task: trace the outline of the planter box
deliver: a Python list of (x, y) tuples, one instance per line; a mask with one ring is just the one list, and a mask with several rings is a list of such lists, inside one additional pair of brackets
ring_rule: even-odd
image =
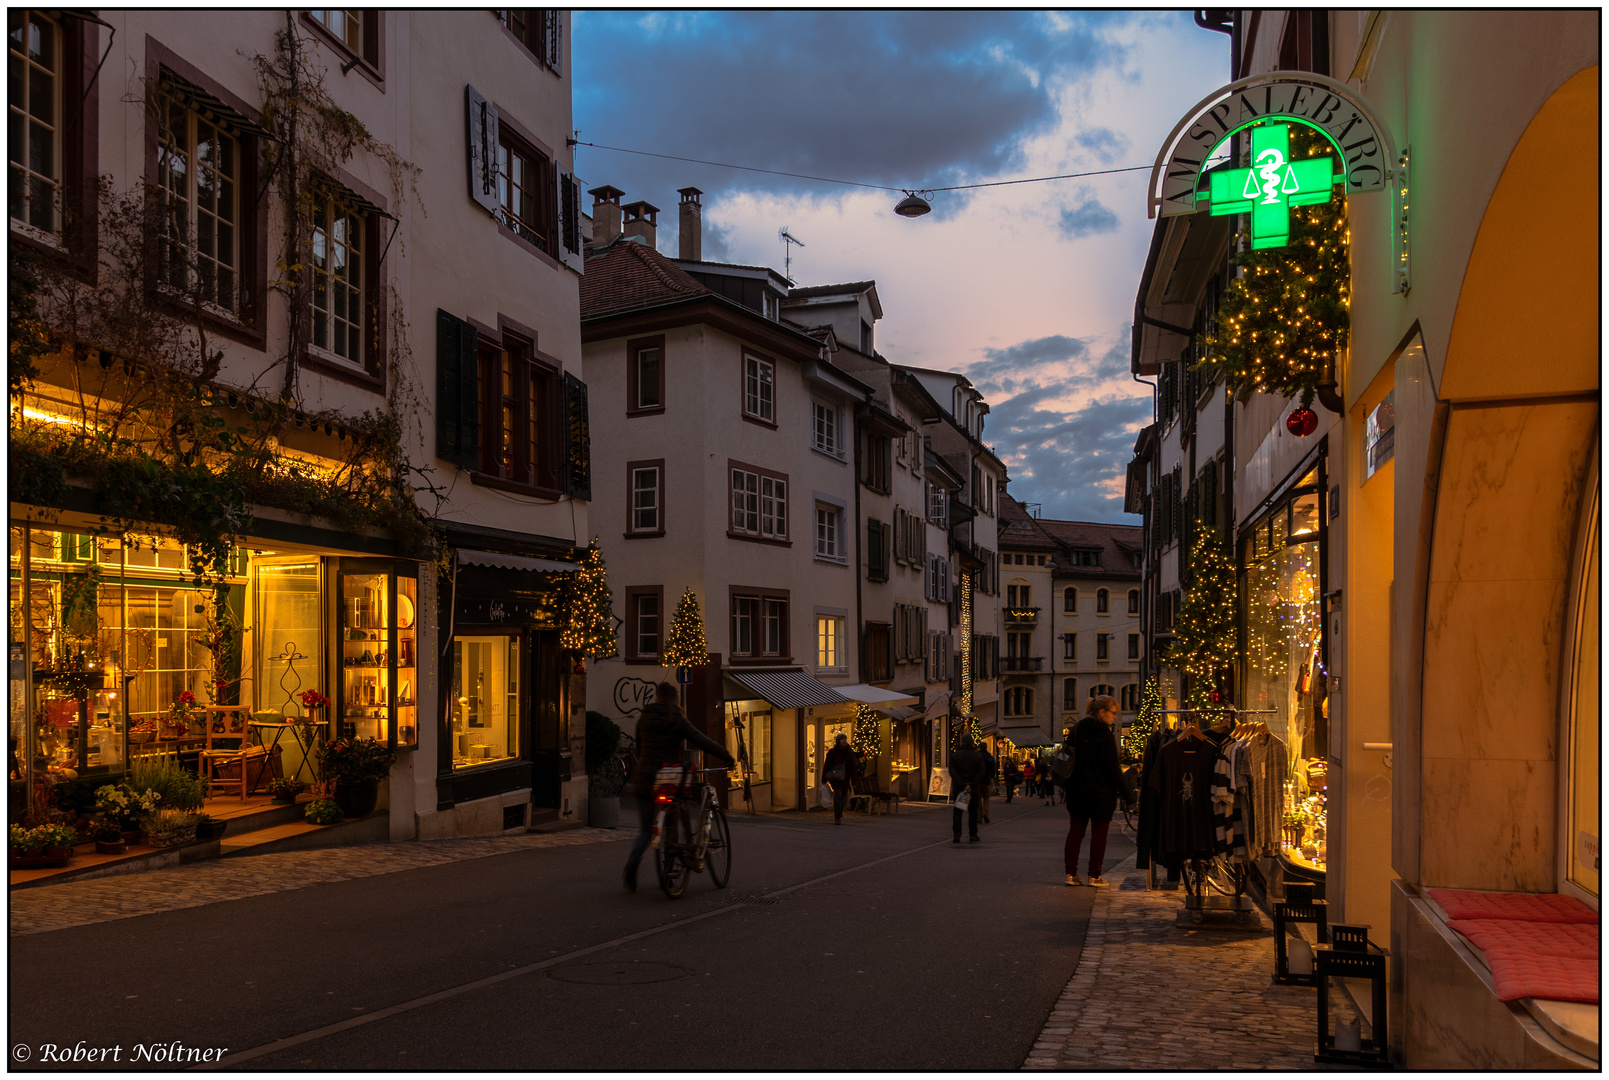
[(98, 840), (94, 842), (97, 854), (116, 855), (127, 853), (127, 843), (121, 840), (113, 842), (101, 841)]
[(24, 854), (11, 854), (10, 865), (12, 869), (34, 869), (66, 867), (69, 863), (72, 855), (71, 847), (46, 848), (43, 852)]
[(147, 832), (143, 834), (144, 842), (150, 846), (160, 848), (176, 846), (192, 842), (196, 839), (196, 826), (192, 824), (180, 828), (158, 833)]

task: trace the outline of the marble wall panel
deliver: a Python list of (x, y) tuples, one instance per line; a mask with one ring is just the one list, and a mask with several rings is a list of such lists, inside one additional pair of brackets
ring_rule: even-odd
[(1598, 410), (1596, 403), (1578, 401), (1454, 409), (1449, 418), (1437, 495), (1431, 580), (1542, 580), (1567, 577), (1574, 532)]
[(1552, 762), (1458, 758), (1427, 758), (1423, 759), (1421, 886), (1550, 893), (1555, 888), (1556, 770)]
[(1423, 669), (1423, 753), (1428, 757), (1464, 757), (1553, 761), (1558, 735), (1557, 708), (1561, 633), (1567, 590), (1564, 580), (1473, 580), (1433, 581), (1427, 590)]

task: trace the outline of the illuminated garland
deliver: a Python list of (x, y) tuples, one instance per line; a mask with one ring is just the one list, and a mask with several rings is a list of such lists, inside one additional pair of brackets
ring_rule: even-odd
[(951, 742), (951, 750), (958, 747), (963, 736), (970, 735), (976, 749), (982, 750), (985, 746), (985, 737), (977, 716), (956, 717), (957, 722), (952, 725)]
[(665, 665), (671, 667), (684, 667), (701, 666), (709, 663), (709, 653), (701, 611), (696, 597), (691, 589), (687, 587), (680, 600), (668, 631), (662, 652), (662, 658)]
[(1156, 677), (1152, 676), (1146, 682), (1136, 717), (1124, 733), (1124, 747), (1131, 756), (1138, 758), (1143, 755), (1147, 739), (1161, 722), (1163, 703)]
[(568, 622), (561, 634), (561, 647), (570, 652), (600, 659), (607, 659), (618, 655), (611, 591), (603, 558), (596, 537), (589, 545), (578, 570), (570, 576), (565, 587), (568, 611)]
[(1220, 674), (1231, 668), (1236, 658), (1236, 572), (1225, 540), (1211, 529), (1199, 529), (1191, 553), (1192, 584), (1182, 601), (1176, 622), (1175, 640), (1165, 654), (1164, 661), (1191, 676), (1186, 708), (1210, 707), (1213, 692), (1219, 689)]
[(852, 750), (863, 757), (878, 757), (882, 751), (882, 744), (879, 715), (867, 705), (856, 705), (855, 718), (855, 725), (850, 741)]
[[(1349, 240), (1345, 198), (1337, 197), (1327, 203), (1291, 209), (1289, 242), (1285, 247), (1246, 251), (1234, 259), (1245, 270), (1224, 289), (1215, 320), (1205, 333), (1205, 353), (1194, 367), (1225, 380), (1230, 390), (1245, 400), (1254, 390), (1286, 397), (1300, 395), (1302, 408), (1310, 407), (1320, 375), (1348, 340), (1350, 283)], [(1333, 152), (1328, 142), (1299, 125), (1291, 125), (1291, 158), (1306, 158)]]

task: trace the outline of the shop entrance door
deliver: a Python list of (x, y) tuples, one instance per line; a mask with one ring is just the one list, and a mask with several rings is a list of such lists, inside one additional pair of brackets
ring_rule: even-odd
[(532, 727), (531, 740), (533, 768), (532, 783), (532, 802), (536, 808), (560, 809), (562, 784), (571, 778), (569, 740), (564, 710), (565, 658), (554, 630), (540, 629), (531, 634), (529, 711)]

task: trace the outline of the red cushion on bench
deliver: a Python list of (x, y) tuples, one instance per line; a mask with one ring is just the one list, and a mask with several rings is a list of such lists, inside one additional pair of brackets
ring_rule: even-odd
[(1501, 1001), (1535, 998), (1593, 1003), (1599, 1003), (1600, 954), (1597, 928), (1581, 924), (1483, 920), (1454, 920), (1448, 925), (1466, 937), (1482, 951), (1493, 978), (1495, 995)]
[(1510, 920), (1541, 923), (1597, 924), (1600, 916), (1580, 901), (1558, 894), (1514, 893), (1499, 893), (1433, 888), (1425, 891), (1446, 913), (1450, 920)]

